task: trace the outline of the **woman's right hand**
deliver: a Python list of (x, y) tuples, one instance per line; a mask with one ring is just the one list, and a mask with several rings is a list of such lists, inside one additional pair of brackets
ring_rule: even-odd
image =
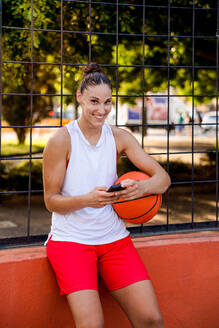
[(87, 197), (87, 206), (90, 207), (97, 208), (101, 208), (107, 205), (109, 205), (113, 203), (118, 199), (119, 199), (120, 192), (107, 192), (107, 188), (103, 186), (104, 187), (96, 187), (90, 192), (86, 195)]

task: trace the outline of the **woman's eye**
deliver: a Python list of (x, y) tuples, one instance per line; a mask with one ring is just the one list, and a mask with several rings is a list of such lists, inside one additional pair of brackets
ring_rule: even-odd
[(109, 101), (106, 101), (106, 104), (111, 104), (111, 100), (107, 100)]
[(97, 100), (91, 100), (92, 103), (95, 104), (97, 103)]

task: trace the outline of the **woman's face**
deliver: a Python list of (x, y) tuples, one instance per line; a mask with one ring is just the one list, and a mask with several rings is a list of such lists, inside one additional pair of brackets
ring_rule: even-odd
[(99, 84), (101, 85), (91, 86), (84, 90), (82, 95), (79, 90), (77, 94), (77, 99), (80, 104), (82, 108), (82, 113), (81, 118), (87, 122), (90, 125), (97, 128), (102, 126), (107, 116), (110, 112), (112, 107), (112, 92), (110, 88), (107, 84)]

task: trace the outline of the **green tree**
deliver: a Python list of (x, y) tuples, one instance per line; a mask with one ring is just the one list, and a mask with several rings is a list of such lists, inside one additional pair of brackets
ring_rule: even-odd
[[(121, 65), (118, 70), (119, 94), (127, 95), (134, 94), (141, 95), (149, 91), (156, 92), (167, 89), (168, 83), (168, 72), (170, 79), (170, 85), (183, 94), (191, 94), (194, 86), (195, 94), (215, 94), (216, 88), (216, 39), (212, 38), (216, 33), (216, 14), (215, 1), (195, 0), (195, 7), (208, 9), (195, 11), (195, 31), (192, 30), (193, 8), (193, 1), (183, 0), (170, 0), (170, 40), (165, 36), (168, 32), (168, 8), (149, 6), (145, 7), (145, 30), (144, 63), (143, 58), (143, 14), (142, 7), (132, 6), (135, 1), (129, 0), (129, 6), (119, 6), (119, 33), (125, 33), (116, 37), (116, 6), (112, 4), (106, 5), (98, 3), (91, 5), (91, 26), (89, 15), (89, 4), (70, 2), (63, 2), (63, 29), (72, 33), (63, 33), (63, 92), (71, 95), (63, 97), (64, 106), (73, 103), (77, 112), (77, 104), (74, 96), (80, 80), (80, 71), (76, 65), (85, 64), (91, 60), (102, 64)], [(33, 65), (33, 82), (32, 89), (35, 94), (59, 94), (61, 90), (61, 36), (60, 32), (61, 24), (61, 0), (34, 0), (33, 17), (34, 28), (43, 30), (33, 31), (33, 61), (39, 63)], [(18, 61), (18, 63), (8, 63), (3, 64), (3, 93), (30, 93), (31, 87), (31, 64), (19, 63), (19, 61), (31, 62), (31, 34), (30, 30), (3, 29), (3, 60), (10, 61)], [(30, 117), (30, 96), (3, 96), (3, 117), (11, 125), (16, 126), (27, 125), (34, 124), (47, 116), (53, 107), (57, 97), (33, 96), (32, 117)], [(29, 0), (3, 0), (3, 24), (10, 27), (31, 28), (31, 9)], [(105, 66), (104, 70), (112, 80), (115, 90), (116, 84), (116, 68)], [(15, 128), (19, 141), (24, 143), (26, 128)], [(132, 97), (120, 98), (120, 100), (133, 104), (136, 99)], [(209, 101), (210, 97), (201, 98), (197, 96), (197, 101)], [(193, 39), (193, 31), (196, 37), (194, 41), (194, 53), (192, 53)], [(168, 63), (168, 46), (169, 48), (169, 72), (165, 67)], [(194, 58), (196, 68), (192, 71), (192, 58)], [(156, 1), (155, 5), (163, 5), (163, 1)], [(198, 66), (212, 67), (200, 70)], [(144, 85), (141, 81), (144, 73)], [(146, 65), (143, 72), (142, 64)], [(39, 64), (45, 61), (47, 65)], [(183, 5), (188, 8), (182, 10)], [(207, 36), (203, 40), (200, 36)], [(127, 65), (136, 67), (123, 67)]]
[[(170, 38), (162, 37), (168, 33), (168, 8), (159, 8), (147, 7), (145, 13), (145, 33), (144, 62), (145, 67), (144, 72), (144, 87), (142, 83), (143, 70), (137, 67), (129, 68), (120, 68), (121, 83), (120, 90), (121, 94), (138, 94), (140, 95), (149, 91), (155, 92), (167, 90), (168, 84), (168, 74), (169, 72), (170, 85), (180, 93), (185, 95), (192, 94), (193, 88), (195, 95), (216, 95), (216, 34), (217, 22), (216, 15), (217, 13), (215, 1), (211, 0), (207, 1), (202, 0), (198, 1), (194, 1), (196, 9), (194, 13), (195, 23), (195, 29), (193, 32), (193, 1), (182, 0), (170, 0)], [(142, 64), (143, 50), (143, 41), (134, 39), (130, 42), (127, 37), (125, 42), (119, 45), (120, 60), (120, 64), (125, 65)], [(195, 102), (209, 102), (211, 97), (196, 97)], [(168, 46), (169, 48), (169, 62), (170, 66), (169, 70), (163, 66), (168, 66)], [(191, 67), (193, 62), (194, 57), (194, 72)], [(193, 34), (195, 36), (194, 43), (192, 38)], [(198, 68), (203, 65), (207, 68)], [(131, 104), (135, 98), (130, 99)], [(133, 31), (137, 32), (133, 25)], [(198, 10), (201, 8), (207, 10)]]
[[(2, 71), (2, 87), (4, 93), (30, 94), (31, 90), (31, 65), (27, 62), (31, 62), (31, 34), (30, 30), (20, 29), (3, 29), (3, 40), (2, 59), (10, 63), (4, 63)], [(3, 98), (3, 117), (14, 129), (17, 135), (19, 143), (24, 143), (26, 133), (28, 130), (27, 126), (33, 125), (48, 116), (53, 107), (53, 97), (37, 96), (32, 99), (32, 117), (31, 114), (31, 100), (30, 96), (20, 95), (5, 95)], [(33, 93), (42, 94), (53, 94), (59, 92), (60, 86), (59, 75), (60, 77), (60, 70), (58, 66), (33, 64), (32, 89)], [(31, 28), (31, 14), (30, 1), (24, 0), (13, 1), (4, 0), (3, 5), (3, 25), (20, 28)], [(54, 54), (57, 48), (58, 38), (53, 38), (41, 32), (33, 32), (33, 61), (37, 62), (44, 61), (50, 62), (58, 59), (60, 57)], [(47, 27), (52, 24), (57, 24), (57, 12), (60, 8), (59, 2), (41, 0), (34, 3), (34, 27)], [(12, 63), (9, 61), (17, 61), (18, 63)], [(21, 60), (26, 63), (19, 63)], [(44, 26), (39, 25), (44, 23)], [(21, 128), (18, 126), (25, 126)]]
[[(14, 128), (20, 144), (25, 141), (25, 136), (31, 121), (33, 125), (47, 117), (54, 106), (54, 101), (57, 101), (57, 97), (47, 96), (39, 96), (42, 94), (56, 94), (61, 92), (61, 36), (60, 31), (61, 25), (60, 21), (61, 5), (61, 1), (45, 0), (34, 1), (33, 9), (33, 27), (39, 29), (48, 29), (51, 31), (33, 31), (33, 49), (31, 57), (31, 33), (30, 30), (20, 29), (3, 29), (3, 60), (8, 61), (16, 61), (19, 63), (4, 63), (2, 76), (3, 88), (3, 93), (17, 93), (22, 95), (7, 95), (3, 97), (3, 118)], [(73, 103), (76, 111), (78, 106), (74, 95), (79, 84), (79, 70), (77, 66), (73, 68), (72, 63), (79, 64), (84, 64), (89, 62), (89, 43), (90, 39), (89, 34), (63, 33), (63, 62), (67, 64), (63, 66), (63, 92), (72, 96), (63, 96), (63, 106)], [(4, 0), (3, 4), (4, 18), (3, 25), (11, 27), (22, 28), (31, 28), (31, 9), (29, 0), (22, 0), (14, 1)], [(63, 22), (65, 30), (85, 31), (89, 31), (89, 10), (86, 4), (65, 3), (63, 7), (63, 14), (65, 18)], [(110, 39), (98, 42), (99, 37), (92, 36), (92, 47), (96, 62), (101, 58), (105, 58), (107, 62), (110, 62), (112, 44)], [(96, 11), (92, 10), (92, 18), (102, 17), (102, 8), (98, 7)], [(31, 64), (20, 63), (20, 61), (31, 62), (32, 57), (35, 63), (33, 66), (33, 77), (31, 85)], [(32, 117), (31, 114), (31, 98), (21, 94), (30, 94), (32, 85), (33, 94), (39, 94), (38, 96), (34, 95), (32, 103)], [(100, 18), (99, 23), (99, 28), (102, 29), (105, 22), (104, 18)], [(104, 56), (104, 49), (109, 48), (108, 55)], [(111, 13), (108, 9), (107, 17), (111, 17)], [(39, 64), (42, 62), (49, 63), (45, 65)]]

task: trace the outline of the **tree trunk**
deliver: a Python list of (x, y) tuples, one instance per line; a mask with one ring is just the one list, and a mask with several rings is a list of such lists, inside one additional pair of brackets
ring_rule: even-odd
[(26, 135), (27, 129), (25, 128), (14, 128), (15, 133), (16, 133), (19, 144), (24, 144), (25, 142)]
[(78, 118), (79, 113), (78, 115), (78, 109), (79, 105), (77, 101), (76, 97), (76, 95), (74, 99), (75, 113), (75, 120), (79, 119)]
[[(143, 120), (143, 124), (147, 124), (147, 101), (145, 97), (144, 100), (144, 104), (143, 117), (144, 115)], [(144, 136), (147, 136), (147, 127), (144, 126)]]

